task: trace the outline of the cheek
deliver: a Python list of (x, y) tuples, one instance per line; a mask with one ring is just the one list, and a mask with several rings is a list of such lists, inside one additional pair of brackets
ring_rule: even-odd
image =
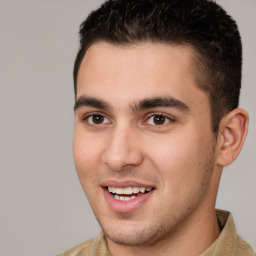
[(78, 131), (75, 130), (73, 144), (73, 151), (75, 164), (79, 179), (82, 184), (82, 186), (85, 182), (90, 183), (92, 178), (93, 179), (96, 177), (98, 168), (96, 167), (100, 164), (101, 160), (101, 153), (100, 145), (97, 141), (90, 136), (86, 136)]
[(181, 131), (180, 133), (176, 133), (170, 136), (155, 143), (156, 147), (148, 147), (151, 151), (147, 154), (150, 155), (151, 161), (154, 164), (155, 168), (163, 179), (163, 183), (170, 188), (176, 188), (180, 186), (180, 184), (187, 186), (192, 187), (202, 175), (203, 171), (204, 173), (205, 163), (208, 161), (209, 144), (211, 144), (208, 140), (208, 138), (206, 142), (204, 136), (200, 134), (196, 134), (192, 132), (186, 133)]

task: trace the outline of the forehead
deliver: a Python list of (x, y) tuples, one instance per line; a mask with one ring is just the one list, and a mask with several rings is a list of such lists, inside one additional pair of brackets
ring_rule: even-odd
[[(86, 71), (85, 68), (93, 68), (95, 72), (96, 70), (105, 68), (101, 72), (105, 71), (109, 73), (112, 69), (114, 72), (117, 67), (120, 71), (123, 66), (127, 67), (127, 72), (138, 70), (138, 66), (140, 69), (140, 73), (144, 68), (144, 71), (148, 71), (154, 67), (155, 73), (160, 71), (164, 72), (172, 66), (171, 68), (174, 69), (173, 62), (181, 68), (186, 69), (190, 71), (193, 66), (194, 55), (193, 48), (187, 45), (171, 45), (159, 43), (143, 42), (137, 44), (123, 45), (117, 45), (101, 41), (93, 44), (88, 48), (81, 63), (80, 70)], [(82, 72), (78, 72), (78, 79), (81, 73)]]
[[(167, 94), (178, 99), (187, 98), (188, 101), (194, 93), (199, 90), (196, 81), (194, 69), (194, 56), (192, 48), (188, 46), (177, 46), (147, 42), (134, 45), (123, 46), (110, 44), (105, 42), (98, 42), (89, 47), (83, 59), (78, 73), (77, 86), (77, 96), (84, 94), (91, 96), (99, 96), (110, 100), (117, 96), (121, 99), (126, 100), (130, 99), (139, 100), (143, 97), (162, 96)], [(200, 90), (204, 95), (204, 92)]]

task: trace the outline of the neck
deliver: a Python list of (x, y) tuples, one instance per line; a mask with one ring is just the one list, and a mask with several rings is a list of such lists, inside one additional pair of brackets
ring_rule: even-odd
[(182, 228), (173, 232), (167, 237), (163, 240), (159, 241), (152, 245), (140, 247), (132, 246), (125, 246), (116, 244), (111, 241), (107, 239), (108, 248), (112, 256), (133, 256), (131, 255), (143, 256), (147, 255), (148, 256), (154, 255), (165, 256), (177, 255), (184, 256), (190, 255), (191, 256), (198, 256), (208, 248), (218, 237), (220, 233), (220, 229), (218, 223), (214, 207), (213, 209), (207, 211), (195, 212), (188, 217), (184, 222)]

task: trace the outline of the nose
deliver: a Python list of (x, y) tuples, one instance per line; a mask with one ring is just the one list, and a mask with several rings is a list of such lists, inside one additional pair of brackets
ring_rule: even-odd
[(121, 171), (125, 167), (132, 167), (137, 166), (141, 164), (143, 160), (143, 156), (141, 147), (139, 145), (139, 136), (138, 131), (135, 131), (135, 129), (127, 127), (120, 127), (116, 126), (112, 131), (112, 133), (108, 140), (108, 144), (103, 154), (103, 162), (112, 170), (117, 171)]

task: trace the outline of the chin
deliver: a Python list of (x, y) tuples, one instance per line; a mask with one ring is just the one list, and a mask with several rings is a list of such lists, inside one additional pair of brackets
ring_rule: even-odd
[(148, 220), (146, 224), (141, 222), (132, 224), (128, 222), (123, 225), (119, 222), (112, 225), (105, 225), (100, 223), (103, 232), (106, 238), (117, 244), (127, 246), (149, 246), (156, 243), (161, 240), (169, 234), (172, 227), (165, 225), (157, 225), (149, 221)]
[(125, 234), (125, 233), (120, 234), (119, 232), (107, 232), (103, 230), (104, 234), (105, 234), (106, 238), (117, 244), (127, 246), (147, 246), (152, 244), (155, 243), (155, 235), (152, 236), (151, 234), (147, 233), (144, 230), (143, 232), (139, 231), (130, 233), (130, 232)]

